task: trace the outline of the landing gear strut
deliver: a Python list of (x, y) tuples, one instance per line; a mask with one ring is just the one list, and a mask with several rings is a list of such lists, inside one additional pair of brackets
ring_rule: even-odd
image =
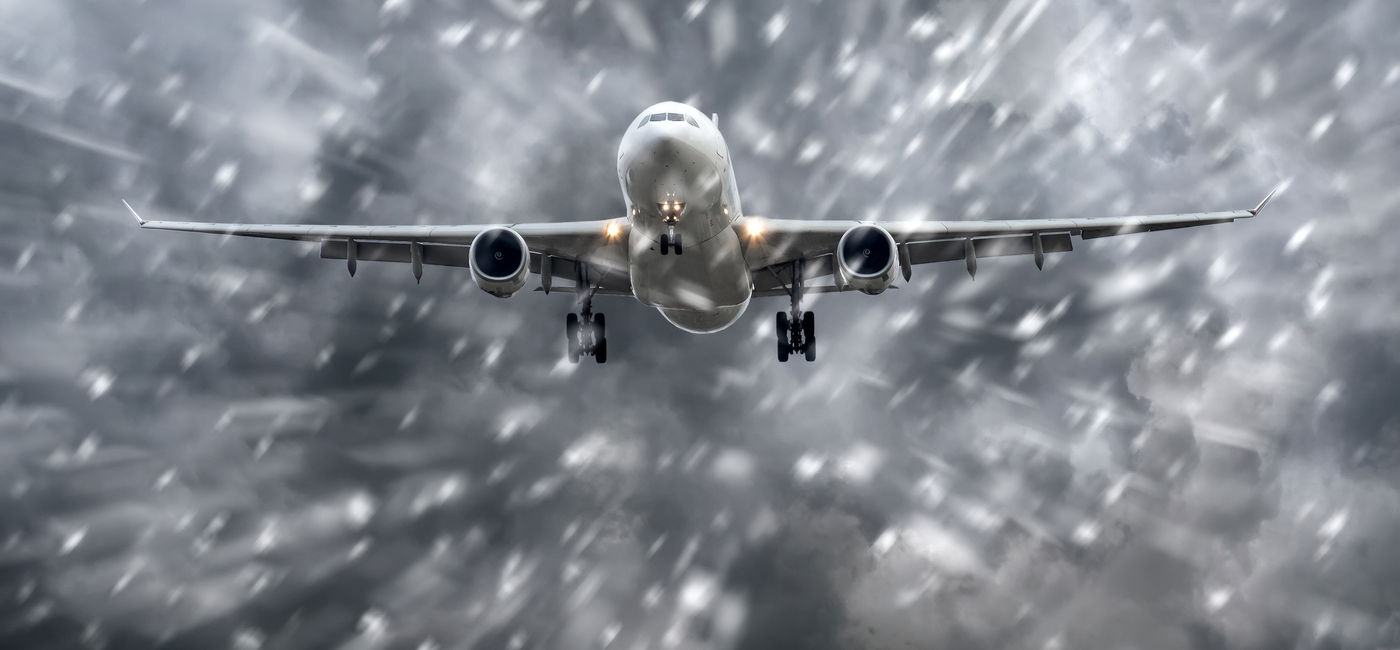
[(578, 363), (583, 355), (592, 355), (598, 364), (605, 363), (607, 358), (606, 322), (604, 314), (594, 314), (591, 305), (593, 289), (588, 282), (586, 269), (581, 263), (578, 281), (578, 298), (580, 306), (580, 313), (571, 313), (566, 316), (566, 337), (568, 357), (571, 363)]
[(786, 362), (792, 353), (801, 353), (808, 362), (815, 361), (816, 355), (815, 326), (815, 317), (813, 312), (801, 310), (801, 304), (803, 284), (802, 273), (802, 264), (800, 260), (792, 262), (792, 283), (788, 289), (791, 300), (791, 312), (779, 312), (776, 319), (777, 349), (779, 362)]

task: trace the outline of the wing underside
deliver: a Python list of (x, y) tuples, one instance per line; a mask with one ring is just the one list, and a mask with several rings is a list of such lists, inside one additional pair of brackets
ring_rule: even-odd
[(460, 225), (456, 226), (381, 226), (211, 223), (145, 220), (127, 203), (128, 210), (143, 229), (313, 242), (320, 243), (320, 258), (348, 261), (352, 241), (356, 261), (412, 264), (416, 245), (422, 265), (470, 268), (470, 244), (477, 235), (490, 228), (507, 227), (521, 234), (530, 249), (530, 271), (548, 279), (543, 284), (548, 288), (556, 278), (563, 281), (561, 289), (572, 289), (582, 278), (597, 293), (631, 295), (631, 286), (627, 271), (625, 246), (627, 227), (625, 220), (608, 220), (549, 223)]
[[(576, 287), (581, 269), (578, 260), (532, 251), (530, 257), (530, 270), (533, 274), (550, 276), (552, 289), (554, 279), (561, 279), (565, 282), (559, 288), (568, 290)], [(589, 263), (590, 281), (597, 293), (605, 295), (631, 295), (631, 285), (624, 265)], [(444, 244), (420, 244), (421, 260), (423, 265), (470, 268), (470, 245)], [(402, 263), (412, 263), (411, 243), (394, 242), (356, 242), (357, 260)], [(323, 259), (347, 260), (349, 244), (347, 240), (329, 240), (321, 243), (319, 256)], [(548, 273), (544, 272), (547, 263)]]
[(806, 291), (840, 291), (846, 289), (835, 285), (834, 255), (842, 235), (858, 225), (879, 225), (889, 232), (898, 249), (898, 262), (907, 281), (912, 265), (940, 262), (966, 261), (969, 272), (975, 273), (977, 259), (1032, 254), (1040, 265), (1045, 255), (1073, 251), (1073, 238), (1087, 239), (1227, 223), (1256, 216), (1274, 196), (1276, 189), (1253, 209), (1216, 212), (1076, 219), (898, 222), (823, 221), (777, 220), (749, 217), (735, 223), (746, 244), (745, 254), (754, 278), (755, 291), (760, 295), (786, 295), (796, 268), (800, 269)]

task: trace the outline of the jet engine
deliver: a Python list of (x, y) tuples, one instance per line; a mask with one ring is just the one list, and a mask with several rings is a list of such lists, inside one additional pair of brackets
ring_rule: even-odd
[(523, 237), (511, 228), (498, 227), (485, 230), (474, 238), (470, 247), (469, 264), (472, 276), (478, 287), (484, 291), (500, 298), (510, 297), (525, 286), (529, 275), (529, 249)]
[(898, 259), (898, 250), (893, 237), (883, 228), (873, 225), (858, 225), (846, 231), (839, 241), (836, 252), (836, 268), (839, 284), (873, 295), (881, 293), (889, 287), (895, 276)]

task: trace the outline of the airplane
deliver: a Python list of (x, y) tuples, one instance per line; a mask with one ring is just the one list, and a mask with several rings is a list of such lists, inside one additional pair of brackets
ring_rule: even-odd
[(804, 220), (750, 216), (743, 213), (732, 157), (719, 128), (719, 118), (677, 101), (652, 104), (629, 123), (617, 153), (617, 173), (626, 209), (621, 217), (590, 221), (464, 225), (329, 225), (202, 223), (147, 220), (122, 201), (141, 228), (319, 242), (321, 258), (344, 260), (352, 278), (360, 260), (408, 263), (419, 282), (425, 265), (467, 267), (478, 288), (501, 299), (514, 296), (538, 274), (540, 292), (551, 293), (555, 277), (571, 281), (578, 311), (565, 316), (566, 352), (572, 364), (589, 355), (601, 364), (607, 360), (605, 315), (591, 310), (594, 295), (630, 296), (655, 309), (674, 326), (692, 333), (718, 332), (738, 321), (754, 297), (788, 296), (791, 309), (778, 312), (775, 320), (778, 360), (799, 354), (810, 362), (816, 359), (815, 316), (801, 307), (807, 294), (855, 291), (875, 296), (890, 287), (898, 273), (908, 282), (914, 264), (961, 260), (974, 278), (980, 258), (1029, 254), (1041, 270), (1047, 254), (1072, 251), (1072, 235), (1083, 239), (1231, 222), (1259, 215), (1278, 188), (1251, 210), (1119, 217), (1012, 220), (906, 221)]

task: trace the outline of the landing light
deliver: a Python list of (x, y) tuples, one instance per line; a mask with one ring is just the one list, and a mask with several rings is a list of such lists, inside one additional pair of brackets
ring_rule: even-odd
[(610, 239), (615, 238), (620, 235), (620, 226), (615, 220), (607, 224), (605, 231), (606, 236)]
[(764, 231), (764, 225), (762, 221), (758, 219), (748, 219), (745, 224), (745, 230), (749, 237), (756, 238), (762, 235)]
[(658, 203), (658, 208), (663, 214), (664, 219), (668, 222), (679, 219), (685, 208), (685, 204), (680, 201), (663, 201)]

